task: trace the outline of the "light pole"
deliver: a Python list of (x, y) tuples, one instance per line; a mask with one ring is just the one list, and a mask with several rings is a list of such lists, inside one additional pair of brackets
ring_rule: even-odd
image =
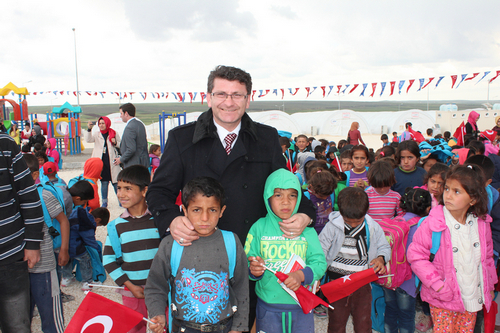
[(76, 93), (77, 101), (77, 105), (80, 106), (79, 99), (79, 92), (78, 75), (77, 58), (77, 54), (76, 39), (76, 35), (75, 28), (72, 28), (72, 30), (74, 34), (74, 39), (75, 57), (75, 61), (76, 79), (76, 83), (77, 89)]

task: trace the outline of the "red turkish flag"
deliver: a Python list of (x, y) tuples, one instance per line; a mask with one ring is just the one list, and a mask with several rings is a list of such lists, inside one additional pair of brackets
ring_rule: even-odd
[(416, 79), (410, 79), (409, 82), (409, 87), (408, 85), (406, 93), (410, 92), (409, 91), (409, 90), (413, 84), (415, 80)]
[(451, 75), (452, 83), (452, 88), (451, 86), (452, 90), (457, 80), (457, 77), (459, 76), (455, 75)]
[(377, 281), (379, 278), (372, 267), (368, 269), (357, 273), (348, 275), (325, 284), (320, 287), (323, 293), (328, 299), (330, 303), (334, 302), (350, 295), (363, 286), (371, 282)]
[(390, 81), (390, 83), (391, 91), (390, 96), (392, 96), (394, 92), (395, 84), (397, 82), (393, 81)]
[(408, 130), (411, 135), (413, 140), (419, 143), (420, 143), (426, 140), (425, 139), (424, 136), (420, 133), (416, 131), (414, 131), (409, 125)]
[[(296, 296), (302, 309), (304, 314), (308, 314), (317, 306), (321, 304), (327, 307), (330, 307), (330, 305), (317, 296), (306, 289), (301, 285), (297, 291), (295, 291)], [(283, 282), (289, 277), (287, 274), (277, 271), (275, 274), (279, 280)]]
[(453, 135), (453, 137), (457, 139), (457, 145), (462, 146), (464, 145), (465, 127), (465, 125), (464, 120), (457, 129)]
[(65, 332), (70, 333), (120, 333), (127, 332), (143, 320), (143, 315), (121, 304), (117, 303), (95, 293), (89, 292), (75, 313), (65, 331)]

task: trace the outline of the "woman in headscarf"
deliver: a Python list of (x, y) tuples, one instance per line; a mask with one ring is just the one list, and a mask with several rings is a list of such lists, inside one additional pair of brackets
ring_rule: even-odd
[(348, 133), (348, 144), (350, 144), (354, 146), (357, 145), (359, 145), (359, 142), (361, 142), (361, 144), (366, 145), (361, 137), (361, 135), (359, 129), (359, 123), (357, 122), (352, 122), (351, 127)]
[(92, 132), (93, 125), (91, 121), (88, 122), (88, 129), (85, 133), (85, 140), (90, 143), (94, 142), (94, 148), (92, 153), (92, 157), (102, 158), (103, 164), (101, 175), (101, 186), (102, 206), (107, 208), (108, 202), (108, 192), (109, 182), (111, 182), (116, 194), (117, 190), (117, 178), (118, 174), (121, 170), (121, 166), (113, 164), (113, 160), (118, 157), (117, 154), (116, 148), (120, 143), (120, 136), (111, 127), (111, 122), (109, 118), (105, 116), (99, 118), (98, 123), (99, 131)]
[(479, 120), (480, 116), (476, 111), (471, 111), (468, 117), (467, 123), (465, 126), (466, 131), (466, 135), (472, 135), (471, 139), (477, 140), (479, 131), (478, 129), (477, 122)]
[(32, 129), (32, 134), (30, 138), (29, 137), (28, 145), (30, 149), (37, 143), (39, 143), (43, 146), (44, 145), (46, 140), (44, 136), (44, 135), (41, 134), (42, 129), (41, 128), (38, 124), (35, 124)]
[(57, 145), (57, 142), (55, 138), (49, 138), (45, 143), (46, 150), (46, 154), (49, 159), (52, 158), (54, 163), (55, 163), (57, 170), (59, 170), (59, 163), (60, 157), (59, 153), (56, 149)]
[(495, 123), (496, 125), (491, 129), (496, 132), (500, 131), (500, 116), (497, 116), (495, 119)]

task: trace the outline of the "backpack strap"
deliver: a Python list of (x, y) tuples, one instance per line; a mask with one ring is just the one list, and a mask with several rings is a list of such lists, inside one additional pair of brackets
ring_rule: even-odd
[(116, 263), (120, 266), (122, 265), (124, 261), (123, 262), (121, 247), (121, 242), (120, 242), (116, 228), (116, 221), (122, 218), (118, 218), (108, 223), (107, 228), (108, 236), (116, 258)]
[[(442, 231), (433, 231), (432, 234), (432, 243), (430, 251), (429, 260), (431, 262), (433, 262), (435, 255), (439, 249), (441, 240)], [(420, 290), (422, 282), (415, 274), (415, 284), (418, 292)], [(418, 225), (419, 227), (426, 217), (423, 217), (419, 220)]]
[[(366, 220), (366, 219), (365, 217), (364, 221), (366, 233), (367, 243), (367, 251), (369, 250), (370, 246), (370, 232), (368, 224)], [(385, 258), (384, 259), (385, 261)]]
[(303, 192), (303, 194), (306, 198), (310, 199), (310, 195), (309, 190), (308, 192), (307, 190)]
[(229, 278), (230, 282), (233, 279), (236, 262), (236, 251), (237, 253), (235, 238), (234, 234), (232, 232), (224, 230), (221, 230), (223, 236), (229, 263)]
[(346, 186), (349, 187), (351, 186), (349, 186), (350, 178), (350, 170), (347, 170), (345, 173), (347, 177), (346, 180)]

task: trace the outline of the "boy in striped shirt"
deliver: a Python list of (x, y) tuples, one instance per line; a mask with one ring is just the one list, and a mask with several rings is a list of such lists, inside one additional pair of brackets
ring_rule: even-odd
[[(117, 196), (121, 204), (126, 210), (121, 216), (108, 224), (108, 231), (104, 251), (103, 262), (106, 270), (117, 285), (127, 287), (121, 292), (124, 305), (141, 313), (147, 318), (147, 311), (144, 299), (144, 289), (151, 265), (160, 243), (160, 238), (152, 216), (148, 209), (145, 197), (150, 181), (150, 175), (148, 169), (141, 165), (133, 165), (122, 170), (118, 176), (118, 189)], [(146, 325), (144, 321), (128, 332), (146, 332)], [(116, 254), (117, 245), (120, 249), (122, 256)], [(117, 238), (113, 237), (113, 228), (116, 228)]]

